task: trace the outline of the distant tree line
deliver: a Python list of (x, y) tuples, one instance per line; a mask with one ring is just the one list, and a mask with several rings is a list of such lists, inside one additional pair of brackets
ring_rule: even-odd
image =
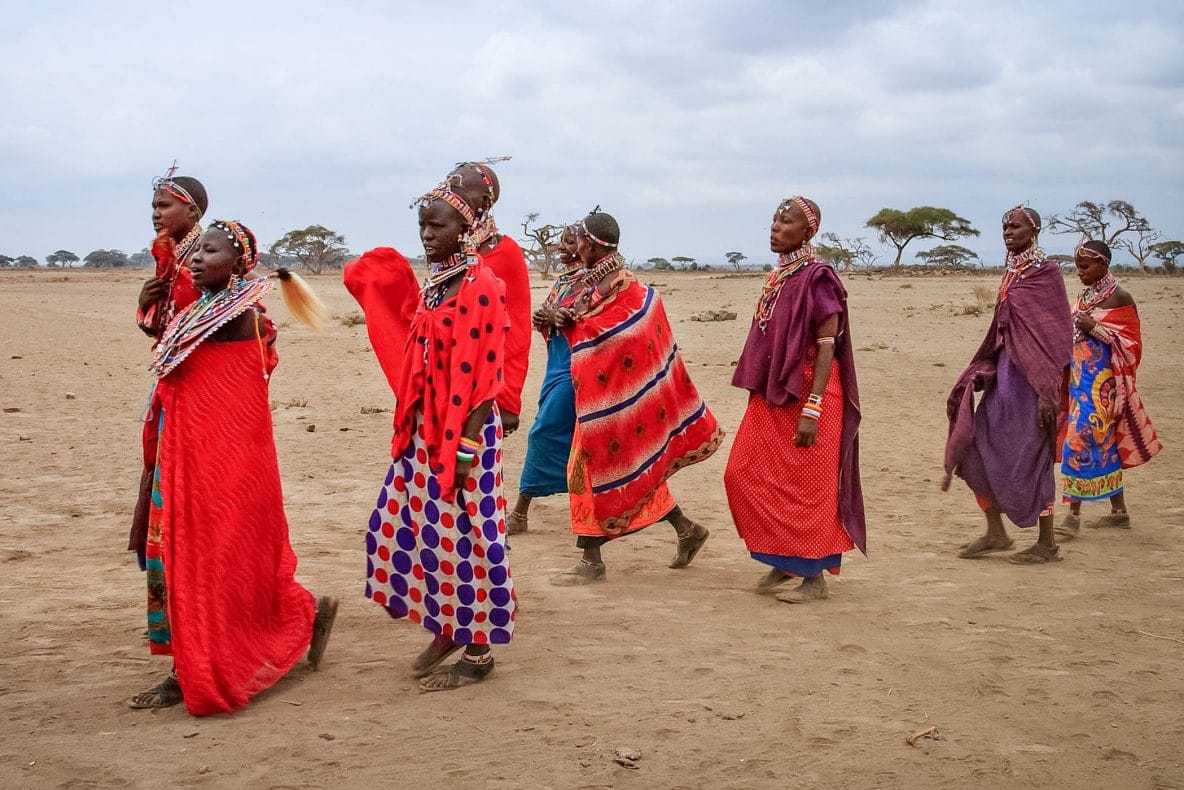
[[(1113, 249), (1128, 252), (1142, 272), (1149, 272), (1149, 261), (1158, 260), (1164, 273), (1177, 273), (1179, 260), (1184, 254), (1184, 241), (1169, 240), (1129, 203), (1121, 199), (1107, 202), (1080, 201), (1069, 214), (1048, 216), (1044, 229), (1053, 234), (1076, 235), (1079, 241), (1102, 240)], [(880, 241), (896, 250), (891, 268), (902, 269), (905, 249), (915, 241), (930, 239), (946, 242), (915, 254), (926, 265), (947, 269), (982, 265), (977, 253), (953, 242), (981, 234), (969, 221), (944, 207), (921, 206), (906, 210), (885, 207), (866, 221), (865, 227), (875, 231)], [(272, 269), (282, 266), (315, 274), (342, 268), (352, 257), (347, 247), (345, 237), (319, 224), (289, 231), (259, 255), (259, 266)], [(565, 225), (539, 223), (539, 213), (529, 213), (523, 223), (523, 252), (530, 266), (548, 279), (559, 265), (558, 247)], [(878, 262), (876, 254), (863, 236), (845, 239), (830, 231), (813, 240), (819, 257), (841, 272), (874, 268)], [(44, 258), (47, 268), (82, 266), (90, 268), (147, 268), (155, 264), (147, 248), (130, 255), (115, 249), (96, 249), (81, 258), (69, 250), (58, 250)], [(713, 271), (714, 267), (687, 256), (649, 258), (639, 267), (657, 270)], [(40, 265), (36, 258), (26, 255), (12, 257), (0, 254), (0, 268), (32, 268)], [(748, 256), (737, 250), (723, 254), (728, 266), (739, 272)]]

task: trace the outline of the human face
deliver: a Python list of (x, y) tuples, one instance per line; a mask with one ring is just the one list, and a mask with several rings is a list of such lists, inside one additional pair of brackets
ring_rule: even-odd
[(1083, 285), (1088, 286), (1092, 285), (1100, 280), (1108, 273), (1109, 265), (1104, 258), (1078, 252), (1075, 256), (1075, 263), (1077, 274)]
[(578, 233), (576, 236), (576, 254), (579, 259), (586, 268), (592, 268), (603, 256), (602, 247), (591, 240), (586, 233)]
[(569, 228), (564, 230), (561, 236), (558, 246), (560, 262), (565, 268), (574, 265), (579, 259), (577, 252), (577, 241), (575, 232)]
[(780, 254), (792, 253), (802, 247), (813, 235), (806, 217), (796, 204), (790, 203), (788, 207), (782, 208), (775, 212), (772, 222), (770, 233), (770, 251)]
[(463, 217), (454, 208), (443, 201), (435, 199), (426, 206), (421, 206), (419, 210), (419, 230), (426, 257), (432, 263), (442, 262), (461, 251), (461, 237), (465, 230)]
[(196, 207), (162, 188), (154, 191), (152, 203), (152, 219), (154, 231), (159, 235), (163, 232), (179, 242), (192, 229), (198, 218)]
[(224, 290), (233, 274), (241, 274), (241, 252), (235, 248), (225, 232), (217, 229), (209, 229), (201, 236), (196, 251), (191, 258), (189, 266), (194, 285), (201, 290), (212, 293)]
[(1002, 224), (1003, 238), (1006, 249), (1013, 254), (1022, 252), (1030, 246), (1037, 235), (1036, 230), (1022, 210), (1014, 210), (1005, 217)]

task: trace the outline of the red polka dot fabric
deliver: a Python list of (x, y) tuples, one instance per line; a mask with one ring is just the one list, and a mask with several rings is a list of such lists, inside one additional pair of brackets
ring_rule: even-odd
[[(838, 501), (840, 444), (844, 401), (838, 366), (832, 366), (825, 391), (823, 410), (816, 443), (810, 448), (795, 447), (795, 436), (801, 412), (800, 402), (781, 408), (771, 406), (761, 395), (753, 394), (735, 439), (725, 474), (725, 486), (732, 515), (738, 531), (751, 553), (817, 559), (853, 550), (854, 544), (841, 523)], [(812, 388), (814, 352), (806, 359), (805, 392)]]

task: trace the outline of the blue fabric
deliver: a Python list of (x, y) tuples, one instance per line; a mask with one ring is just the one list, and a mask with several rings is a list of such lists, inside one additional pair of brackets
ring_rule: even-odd
[(762, 563), (797, 577), (808, 578), (816, 577), (824, 571), (833, 571), (841, 566), (842, 557), (841, 553), (815, 559), (759, 553), (751, 553), (752, 558)]
[(520, 492), (533, 497), (567, 492), (567, 464), (570, 453), (576, 416), (571, 371), (571, 351), (566, 339), (560, 333), (553, 333), (547, 344), (547, 363), (545, 376), (541, 387), (538, 412), (529, 434), (527, 451), (519, 488)]

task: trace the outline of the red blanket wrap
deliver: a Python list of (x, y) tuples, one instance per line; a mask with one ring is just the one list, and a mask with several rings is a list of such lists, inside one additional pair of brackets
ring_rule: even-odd
[(572, 370), (577, 418), (582, 439), (579, 457), (572, 468), (590, 484), (595, 504), (595, 517), (610, 535), (627, 527), (630, 517), (641, 509), (663, 482), (680, 469), (710, 457), (721, 444), (723, 433), (694, 386), (674, 340), (672, 330), (657, 292), (629, 277), (625, 286), (565, 332), (572, 347)]
[(1142, 353), (1141, 325), (1137, 309), (1134, 304), (1110, 309), (1095, 309), (1089, 314), (1107, 334), (1112, 351), (1111, 362), (1116, 388), (1115, 412), (1117, 417), (1115, 426), (1119, 457), (1123, 468), (1132, 468), (1147, 462), (1163, 448), (1150, 421), (1136, 386), (1136, 374)]
[(314, 614), (314, 597), (293, 579), (297, 560), (290, 546), (272, 430), (267, 383), (262, 376), (258, 342), (203, 342), (179, 368), (158, 382), (157, 397), (165, 415), (160, 459), (163, 506), (163, 544), (172, 652), (189, 712), (195, 716), (229, 712), (245, 705), (250, 697), (275, 683), (306, 653), (311, 637)]
[(423, 403), (423, 431), (428, 447), (426, 461), (438, 478), (445, 501), (453, 502), (456, 458), (461, 431), (470, 413), (483, 402), (496, 398), (503, 385), (503, 364), (508, 327), (505, 288), (480, 259), (463, 277), (457, 296), (430, 310), (421, 302), (407, 333), (407, 340), (395, 392), (397, 398), (391, 456), (398, 459), (411, 444), (418, 404)]
[(366, 318), (366, 329), (373, 350), (392, 390), (396, 389), (409, 329), (419, 301), (419, 284), (407, 259), (391, 247), (380, 247), (367, 252), (344, 268), (343, 277), (345, 286), (361, 307)]
[(495, 400), (502, 411), (518, 415), (522, 409), (522, 393), (528, 371), (530, 348), (533, 330), (531, 318), (531, 298), (529, 272), (524, 256), (518, 244), (507, 236), (502, 236), (497, 245), (483, 256), (486, 266), (505, 286), (506, 306), (510, 327), (505, 339), (504, 385)]

